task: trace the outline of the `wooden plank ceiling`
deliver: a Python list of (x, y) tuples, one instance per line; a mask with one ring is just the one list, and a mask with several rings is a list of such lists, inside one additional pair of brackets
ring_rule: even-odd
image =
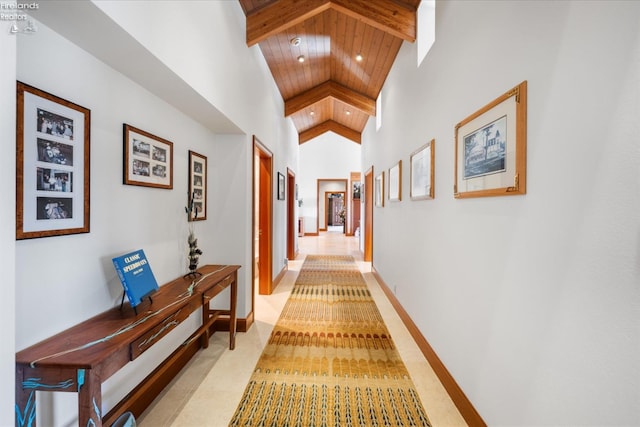
[(259, 45), (285, 103), (285, 117), (291, 117), (299, 135), (299, 143), (303, 143), (329, 130), (357, 143), (361, 143), (361, 134), (369, 117), (376, 115), (376, 100), (403, 41), (415, 42), (416, 36), (416, 10), (421, 0), (239, 0), (246, 16), (246, 40), (248, 46)]

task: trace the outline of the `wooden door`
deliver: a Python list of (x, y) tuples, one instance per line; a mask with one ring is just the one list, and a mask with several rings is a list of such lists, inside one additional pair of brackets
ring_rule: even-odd
[(364, 236), (364, 251), (363, 260), (368, 262), (372, 261), (373, 253), (373, 191), (374, 187), (373, 182), (373, 166), (365, 174), (365, 206), (364, 219), (365, 223)]
[(254, 267), (258, 272), (253, 274), (258, 280), (258, 293), (267, 295), (272, 293), (272, 196), (272, 154), (254, 136), (254, 160), (258, 163), (254, 168), (254, 202), (258, 206), (254, 211), (254, 233), (258, 234), (254, 238), (254, 255), (257, 259), (254, 263)]
[(295, 190), (295, 174), (287, 167), (287, 189), (286, 193), (287, 201), (287, 258), (290, 260), (294, 260), (297, 254), (296, 241), (297, 219), (296, 221), (295, 208), (296, 197)]

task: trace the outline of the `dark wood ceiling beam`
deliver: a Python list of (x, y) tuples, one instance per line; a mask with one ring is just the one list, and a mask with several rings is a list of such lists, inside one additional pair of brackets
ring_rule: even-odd
[(326, 132), (331, 131), (361, 145), (361, 133), (338, 123), (332, 120), (328, 120), (299, 134), (299, 144), (302, 144)]
[(275, 34), (279, 33), (329, 9), (331, 5), (330, 0), (277, 0), (264, 7), (256, 10), (250, 13), (246, 16), (246, 37), (247, 45), (251, 46), (260, 42)]
[(325, 99), (331, 97), (350, 105), (354, 108), (370, 116), (375, 116), (376, 112), (376, 100), (354, 91), (347, 87), (341, 85), (332, 81), (328, 81), (285, 101), (285, 118), (299, 111)]
[(416, 38), (416, 29), (417, 13), (416, 8), (403, 3), (391, 0), (331, 0), (331, 7), (335, 10), (362, 21), (371, 26), (401, 39), (411, 42), (415, 42)]

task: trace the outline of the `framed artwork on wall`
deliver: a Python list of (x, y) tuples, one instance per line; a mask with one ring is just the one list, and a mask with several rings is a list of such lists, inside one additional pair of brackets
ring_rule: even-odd
[(375, 177), (374, 182), (374, 205), (377, 207), (384, 207), (384, 170), (380, 174)]
[(433, 139), (412, 153), (410, 157), (410, 198), (413, 200), (421, 200), (432, 199), (435, 197), (434, 192), (434, 177), (435, 155), (435, 139)]
[(124, 123), (124, 169), (123, 182), (127, 185), (133, 185), (169, 189), (173, 189), (173, 143), (169, 141)]
[(356, 200), (360, 200), (361, 199), (362, 187), (362, 183), (359, 181), (357, 181), (352, 183), (352, 199)]
[(279, 172), (278, 172), (277, 176), (278, 180), (277, 197), (278, 200), (285, 200), (285, 178), (283, 174)]
[(401, 201), (402, 191), (402, 160), (399, 160), (398, 163), (389, 169), (389, 201)]
[(459, 198), (513, 195), (526, 194), (526, 136), (527, 114), (527, 82), (525, 81), (515, 87), (466, 118), (455, 127), (455, 162), (454, 197)]
[(90, 206), (90, 110), (86, 108), (21, 82), (17, 82), (16, 173), (16, 240), (83, 233), (89, 233)]
[(207, 157), (190, 150), (189, 151), (189, 198), (190, 204), (189, 221), (207, 220)]

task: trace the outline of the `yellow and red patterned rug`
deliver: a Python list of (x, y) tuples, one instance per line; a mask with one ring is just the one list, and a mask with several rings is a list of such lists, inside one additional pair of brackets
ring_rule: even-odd
[(290, 296), (262, 354), (229, 426), (330, 426), (339, 427), (362, 426), (431, 426), (405, 366), (401, 359), (353, 257), (337, 255), (307, 255)]

